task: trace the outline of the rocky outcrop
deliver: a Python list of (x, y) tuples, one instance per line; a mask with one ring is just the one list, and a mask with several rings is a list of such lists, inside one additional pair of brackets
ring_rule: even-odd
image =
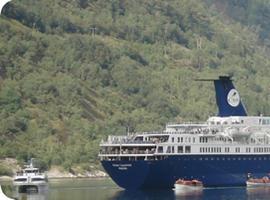
[[(52, 178), (50, 179), (56, 178), (54, 179), (63, 178), (91, 178), (104, 177), (108, 177), (108, 175), (104, 172), (100, 170), (95, 169), (94, 167), (90, 166), (90, 169), (91, 171), (84, 170), (79, 167), (73, 168), (69, 171), (65, 170), (63, 167), (59, 166), (52, 166), (49, 171), (46, 172), (47, 175), (49, 179)], [(0, 165), (2, 165), (12, 170), (13, 174), (14, 174), (21, 169), (16, 159), (9, 158), (5, 158), (0, 160)], [(11, 180), (12, 178), (12, 176), (8, 176), (4, 175), (5, 176), (0, 176), (0, 180)]]
[(70, 170), (70, 172), (69, 172), (65, 170), (61, 167), (57, 166), (54, 166), (47, 172), (48, 178), (91, 178), (104, 177), (108, 177), (108, 175), (104, 172), (100, 170), (94, 170), (90, 171), (80, 170), (80, 172), (79, 172), (76, 170)]

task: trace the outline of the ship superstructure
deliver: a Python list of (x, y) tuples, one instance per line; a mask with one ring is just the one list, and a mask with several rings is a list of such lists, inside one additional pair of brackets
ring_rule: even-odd
[(128, 189), (151, 188), (172, 188), (176, 180), (180, 178), (187, 179), (196, 179), (201, 181), (204, 186), (240, 186), (245, 185), (248, 173), (260, 176), (270, 173), (270, 117), (262, 116), (247, 116), (246, 111), (240, 99), (239, 93), (234, 87), (229, 77), (221, 77), (215, 81), (216, 97), (219, 112), (218, 116), (210, 117), (205, 123), (185, 123), (181, 124), (175, 123), (167, 124), (165, 130), (158, 132), (135, 133), (123, 136), (109, 136), (107, 140), (101, 142), (100, 147), (101, 147), (99, 157), (104, 168), (114, 181), (121, 187)]

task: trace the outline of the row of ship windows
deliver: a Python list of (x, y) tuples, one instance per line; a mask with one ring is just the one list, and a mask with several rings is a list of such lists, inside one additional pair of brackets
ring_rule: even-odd
[[(172, 137), (171, 140), (172, 144), (173, 143), (177, 141), (178, 144), (179, 143), (193, 143), (191, 142), (195, 143), (196, 142), (196, 138), (194, 137), (177, 137), (177, 140), (176, 139), (175, 137)], [(206, 143), (208, 142), (208, 138), (204, 137), (200, 137), (200, 143)]]
[(240, 120), (242, 121), (234, 121), (236, 122), (232, 121), (234, 122), (229, 122), (225, 121), (221, 123), (220, 121), (215, 122), (213, 121), (210, 122), (212, 126), (213, 125), (219, 125), (224, 124), (222, 125), (233, 124), (243, 124), (244, 122), (244, 120)]
[(270, 119), (261, 119), (260, 118), (259, 123), (264, 125), (269, 124), (270, 124)]
[[(177, 142), (179, 143), (183, 143), (183, 142), (187, 143), (191, 143), (191, 142), (195, 143), (196, 140), (195, 137), (191, 138), (192, 137), (184, 137), (186, 138), (181, 137), (177, 137)], [(175, 137), (172, 137), (171, 140), (173, 144), (175, 141)]]
[[(172, 143), (176, 142), (179, 143), (194, 143), (196, 142), (196, 138), (194, 137), (172, 137), (171, 140)], [(199, 142), (202, 143), (206, 143), (208, 142), (208, 138), (206, 137), (199, 137)], [(215, 138), (214, 141), (221, 141), (225, 142), (228, 140), (225, 138)]]
[[(172, 137), (171, 140), (172, 143), (176, 142), (179, 143), (194, 143), (196, 142), (196, 138), (194, 137), (176, 137), (178, 138)], [(208, 143), (208, 138), (206, 137), (199, 137), (199, 143)], [(218, 142), (219, 141), (226, 142), (229, 140), (225, 138), (215, 138), (211, 140), (214, 141)], [(252, 143), (256, 143), (256, 140), (252, 138), (251, 138), (250, 142)], [(263, 139), (258, 139), (259, 142), (264, 142), (266, 141), (264, 137)]]
[(200, 160), (200, 161), (204, 160), (208, 160), (212, 161), (217, 160), (226, 161), (224, 160), (228, 161), (233, 160), (231, 161), (240, 160), (260, 160), (258, 161), (265, 160), (270, 160), (270, 157), (236, 157), (238, 158), (234, 157), (200, 157), (198, 158), (180, 158), (177, 160)]
[[(168, 146), (166, 152), (167, 153), (191, 153), (191, 146), (187, 146), (183, 147), (184, 146), (178, 146), (177, 149), (173, 146)], [(159, 152), (157, 153), (163, 153), (163, 147), (161, 146), (159, 146), (157, 151)]]
[[(243, 151), (241, 151), (240, 147), (230, 148), (231, 147), (226, 147), (223, 149), (220, 147), (200, 147), (200, 153), (231, 153), (244, 153)], [(191, 146), (177, 146), (177, 148), (173, 146), (168, 146), (166, 152), (167, 153), (191, 153)], [(256, 153), (270, 153), (270, 147), (255, 147), (253, 148), (247, 147), (245, 150), (245, 153), (251, 153), (251, 152)], [(161, 147), (158, 147), (158, 153), (163, 153), (163, 147), (159, 146)]]
[[(269, 153), (270, 151), (270, 147), (255, 147), (253, 148), (247, 147), (245, 150), (246, 153), (248, 153), (252, 152), (252, 148), (254, 153)], [(220, 153), (222, 152), (222, 148), (220, 147), (200, 147), (200, 152), (203, 153)], [(225, 147), (223, 152), (227, 153), (231, 152), (240, 153), (241, 151), (240, 147), (235, 147), (233, 152), (233, 148)]]

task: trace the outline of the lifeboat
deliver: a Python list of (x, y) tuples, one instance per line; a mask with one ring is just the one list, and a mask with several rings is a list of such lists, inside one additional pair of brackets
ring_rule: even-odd
[(270, 180), (266, 175), (265, 177), (259, 178), (250, 178), (246, 181), (246, 185), (249, 186), (270, 186)]
[(203, 185), (201, 181), (197, 180), (193, 179), (195, 180), (190, 180), (178, 179), (175, 183), (175, 190), (179, 190), (194, 189), (202, 189), (203, 187)]

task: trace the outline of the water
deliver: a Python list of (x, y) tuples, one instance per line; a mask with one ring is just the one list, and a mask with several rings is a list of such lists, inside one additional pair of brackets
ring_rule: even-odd
[(125, 191), (118, 187), (109, 179), (69, 179), (67, 180), (50, 180), (48, 189), (42, 191), (38, 193), (19, 194), (14, 191), (10, 183), (6, 182), (1, 182), (4, 192), (10, 197), (15, 197), (19, 200), (175, 200), (173, 199), (180, 200), (270, 200), (270, 187), (266, 187), (248, 188), (244, 187), (226, 188), (208, 188), (201, 190), (189, 192), (190, 191), (176, 192), (172, 189), (164, 190), (138, 191)]

